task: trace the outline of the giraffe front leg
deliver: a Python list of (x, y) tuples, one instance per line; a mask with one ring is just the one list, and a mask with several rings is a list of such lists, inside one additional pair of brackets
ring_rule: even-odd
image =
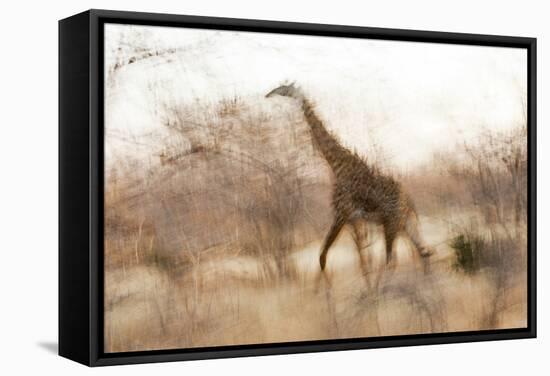
[(346, 218), (343, 216), (337, 216), (334, 221), (326, 236), (322, 247), (319, 261), (320, 263), (321, 271), (325, 271), (327, 255), (330, 248), (333, 243), (340, 232), (346, 221)]
[(366, 277), (369, 271), (368, 269), (368, 265), (371, 261), (369, 257), (364, 257), (363, 251), (366, 247), (366, 243), (368, 235), (366, 224), (358, 220), (352, 222), (353, 231), (352, 235), (360, 261), (360, 265), (362, 274)]
[(386, 251), (386, 264), (387, 266), (391, 266), (392, 268), (396, 265), (395, 264), (393, 253), (394, 243), (396, 235), (395, 232), (387, 228), (387, 226), (384, 226), (385, 243)]
[[(367, 223), (361, 220), (357, 220), (352, 223), (353, 227), (352, 235), (355, 243), (359, 258), (361, 274), (365, 282), (366, 290), (368, 293), (376, 290), (379, 284), (381, 276), (381, 270), (376, 267), (372, 256), (369, 249), (367, 249), (369, 247), (368, 238), (369, 237), (368, 232)], [(365, 254), (365, 249), (366, 249), (366, 255)]]

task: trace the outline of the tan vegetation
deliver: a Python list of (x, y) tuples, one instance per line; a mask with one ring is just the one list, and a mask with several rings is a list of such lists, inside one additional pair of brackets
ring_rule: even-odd
[(332, 219), (330, 204), (331, 182), (329, 171), (323, 160), (315, 153), (303, 115), (292, 106), (279, 107), (276, 112), (250, 98), (231, 97), (218, 103), (194, 103), (188, 106), (168, 104), (159, 107), (167, 137), (151, 139), (155, 159), (113, 155), (107, 162), (105, 193), (105, 351), (110, 352), (393, 335), (519, 327), (526, 326), (526, 201), (526, 128), (521, 124), (508, 133), (485, 132), (475, 143), (457, 144), (455, 149), (435, 156), (432, 164), (406, 172), (393, 171), (414, 198), (427, 242), (438, 251), (430, 260), (429, 273), (425, 274), (405, 241), (397, 241), (397, 267), (386, 269), (383, 237), (379, 227), (371, 225), (369, 246), (363, 251), (370, 263), (367, 276), (361, 276), (351, 234), (345, 230), (335, 242), (327, 269), (330, 284), (317, 285), (319, 248)]

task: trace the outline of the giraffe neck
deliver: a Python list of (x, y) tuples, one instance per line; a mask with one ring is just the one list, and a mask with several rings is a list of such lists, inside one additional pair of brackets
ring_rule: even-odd
[(334, 172), (338, 172), (336, 171), (343, 161), (343, 158), (349, 154), (349, 151), (340, 144), (340, 143), (325, 127), (314, 111), (314, 107), (305, 97), (302, 101), (302, 108), (306, 120), (311, 130), (312, 136), (317, 147), (324, 157)]

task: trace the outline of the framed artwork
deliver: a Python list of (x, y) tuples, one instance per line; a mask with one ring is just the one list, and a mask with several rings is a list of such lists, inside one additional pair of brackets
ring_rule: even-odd
[(102, 365), (523, 338), (535, 337), (536, 39), (528, 38), (93, 10), (59, 21), (60, 144), (59, 355), (93, 366)]

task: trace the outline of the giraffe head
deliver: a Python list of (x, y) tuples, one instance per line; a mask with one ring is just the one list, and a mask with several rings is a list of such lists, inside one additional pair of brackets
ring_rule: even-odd
[(295, 87), (294, 83), (293, 83), (286, 85), (282, 85), (274, 89), (268, 93), (265, 97), (268, 98), (272, 97), (276, 95), (289, 97), (296, 98), (300, 98), (301, 94), (300, 90), (296, 87)]

